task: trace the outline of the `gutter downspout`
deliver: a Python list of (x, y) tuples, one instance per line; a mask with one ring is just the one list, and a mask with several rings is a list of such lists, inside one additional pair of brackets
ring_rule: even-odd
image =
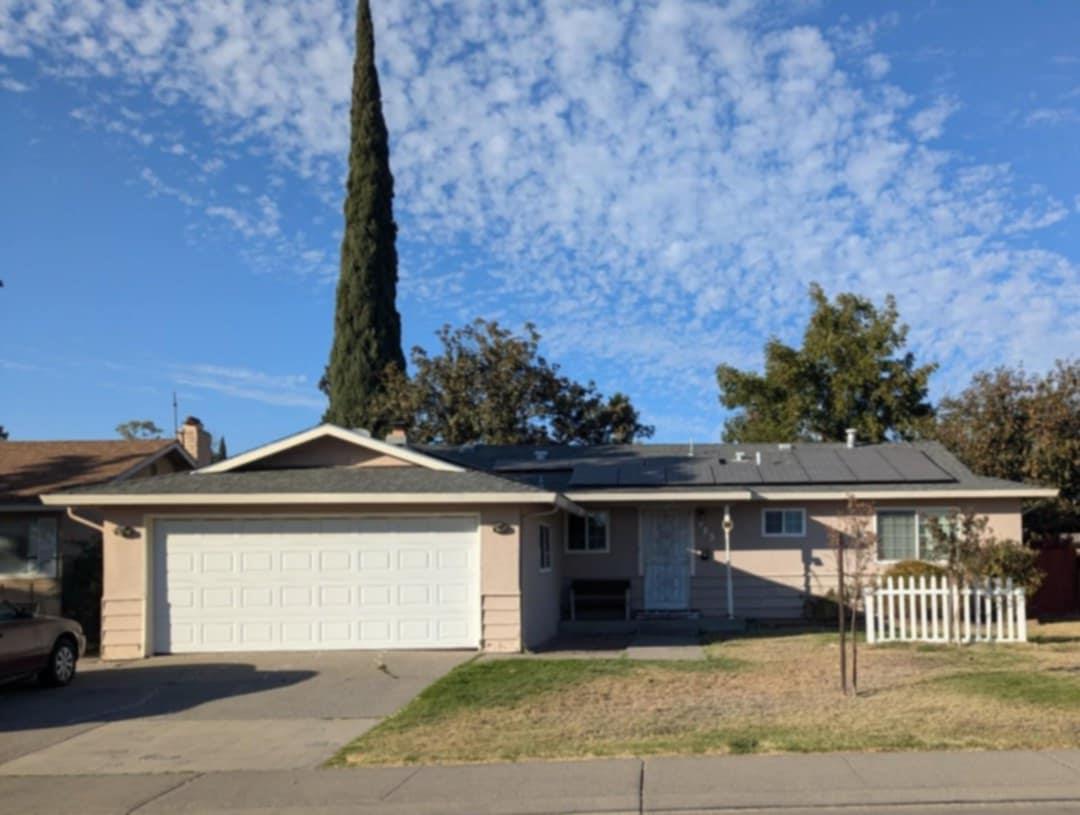
[(733, 579), (732, 574), (731, 558), (730, 537), (733, 526), (729, 504), (724, 504), (724, 516), (722, 525), (724, 534), (725, 552), (725, 562), (726, 598), (727, 612), (729, 620), (734, 619)]
[(98, 532), (104, 536), (105, 532), (104, 525), (96, 523), (86, 518), (77, 515), (72, 507), (69, 505), (66, 509), (66, 516), (73, 521), (90, 528)]

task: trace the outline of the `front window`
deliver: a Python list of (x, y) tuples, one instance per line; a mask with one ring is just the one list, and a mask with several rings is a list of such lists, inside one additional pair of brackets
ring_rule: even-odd
[(885, 561), (914, 560), (936, 561), (943, 560), (947, 553), (935, 551), (934, 543), (928, 519), (935, 518), (945, 525), (952, 511), (944, 508), (930, 508), (917, 510), (881, 510), (877, 514), (878, 559)]
[(803, 537), (805, 533), (805, 512), (801, 509), (768, 509), (763, 511), (762, 521), (763, 537)]
[(57, 522), (54, 518), (10, 517), (0, 520), (0, 575), (15, 577), (54, 577), (57, 572)]
[(550, 572), (552, 567), (552, 561), (550, 527), (542, 524), (539, 527), (539, 568), (540, 572)]
[(586, 518), (575, 515), (568, 515), (567, 528), (566, 550), (570, 553), (603, 553), (609, 551), (609, 527), (608, 516), (606, 512), (590, 512)]

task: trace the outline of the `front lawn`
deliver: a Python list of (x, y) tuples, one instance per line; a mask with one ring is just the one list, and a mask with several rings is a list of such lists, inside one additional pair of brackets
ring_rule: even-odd
[(475, 660), (453, 670), (395, 715), (342, 750), (333, 762), (339, 765), (498, 761), (649, 754), (931, 749), (987, 749), (1080, 747), (1080, 622), (1031, 625), (1032, 644), (1021, 646), (954, 646), (898, 645), (860, 648), (860, 697), (844, 699), (837, 690), (837, 648), (834, 634), (811, 633), (743, 637), (709, 644), (706, 662), (636, 662), (623, 658), (577, 659), (516, 658)]

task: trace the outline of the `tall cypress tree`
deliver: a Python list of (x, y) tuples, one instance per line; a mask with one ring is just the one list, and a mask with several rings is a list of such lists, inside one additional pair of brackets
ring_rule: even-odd
[(379, 83), (375, 64), (373, 28), (369, 0), (358, 0), (356, 43), (351, 109), (351, 140), (340, 272), (336, 298), (334, 341), (322, 387), (329, 397), (329, 405), (323, 420), (347, 427), (363, 427), (378, 433), (381, 429), (373, 398), (382, 393), (387, 365), (406, 366), (401, 346), (400, 318), (395, 305), (397, 279), (396, 226), (392, 213), (393, 179), (389, 165), (388, 133), (382, 111)]

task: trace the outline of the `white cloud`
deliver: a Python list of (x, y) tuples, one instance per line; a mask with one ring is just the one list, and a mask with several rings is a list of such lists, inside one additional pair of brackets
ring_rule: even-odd
[[(895, 292), (918, 353), (945, 362), (942, 379), (952, 382), (975, 367), (1023, 359), (1032, 367), (1047, 363), (1063, 347), (1079, 347), (1080, 276), (1075, 259), (1024, 242), (1030, 233), (1070, 217), (1059, 203), (1017, 181), (1007, 167), (981, 165), (966, 156), (933, 148), (961, 101), (944, 97), (915, 110), (910, 92), (884, 80), (890, 63), (874, 38), (895, 16), (826, 31), (776, 20), (746, 1), (728, 5), (676, 0), (661, 3), (479, 0), (457, 3), (390, 0), (376, 4), (378, 51), (403, 240), (402, 293), (413, 308), (442, 322), (481, 315), (537, 320), (552, 350), (600, 381), (671, 397), (689, 413), (715, 410), (712, 368), (718, 360), (754, 365), (766, 336), (792, 338), (805, 314), (808, 281), (874, 296)], [(269, 177), (292, 170), (311, 179), (318, 198), (337, 207), (347, 134), (352, 3), (314, 0), (279, 5), (167, 0), (133, 9), (125, 0), (75, 4), (22, 0), (0, 11), (0, 52), (36, 55), (54, 71), (94, 72), (146, 87), (166, 103), (194, 105), (222, 144), (263, 152)], [(332, 262), (309, 245), (285, 244), (278, 197), (263, 199), (201, 199), (204, 213), (253, 240), (257, 252), (288, 251), (332, 274)], [(108, 119), (149, 134), (148, 125), (117, 115)]]
[(232, 367), (210, 364), (191, 364), (174, 367), (172, 379), (179, 385), (221, 393), (227, 396), (279, 406), (321, 409), (325, 407), (325, 399), (320, 396), (315, 386), (306, 376), (290, 374), (272, 374), (241, 367)]
[(25, 83), (8, 76), (0, 76), (0, 88), (15, 93), (24, 93), (30, 90), (30, 86)]
[(958, 103), (954, 100), (946, 98), (940, 98), (931, 105), (917, 112), (910, 120), (911, 129), (919, 141), (928, 141), (940, 138), (944, 131), (945, 124), (948, 119), (959, 107)]
[(1070, 107), (1043, 107), (1032, 110), (1024, 116), (1024, 124), (1030, 127), (1043, 124), (1054, 125), (1066, 123), (1074, 123), (1080, 120), (1080, 111)]
[(866, 58), (865, 64), (868, 74), (873, 80), (882, 79), (891, 70), (891, 61), (883, 54), (879, 53), (875, 53)]

